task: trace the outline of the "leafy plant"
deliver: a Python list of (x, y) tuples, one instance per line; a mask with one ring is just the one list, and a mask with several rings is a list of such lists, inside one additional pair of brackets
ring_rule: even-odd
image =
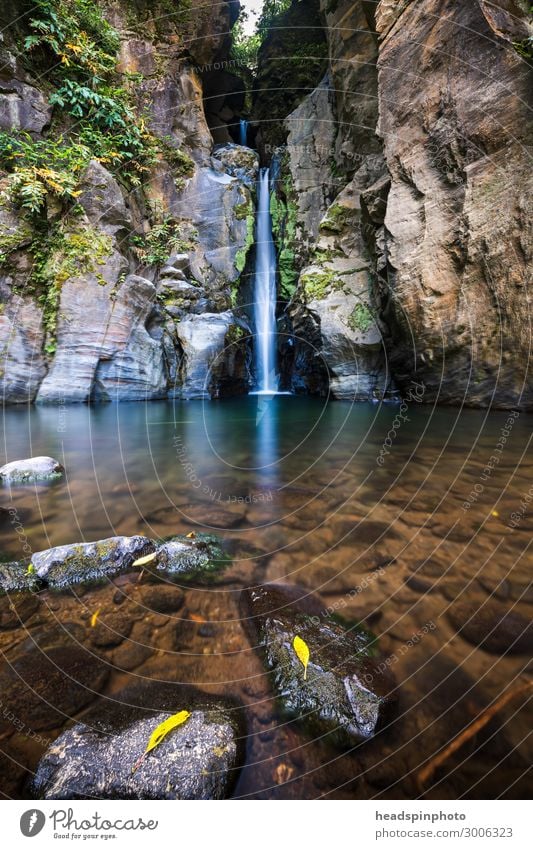
[(73, 201), (79, 196), (80, 192), (78, 188), (79, 176), (91, 158), (91, 153), (88, 148), (81, 144), (75, 143), (66, 144), (62, 136), (55, 140), (33, 140), (26, 132), (17, 135), (0, 132), (0, 167), (8, 173), (7, 199), (33, 214), (39, 213), (44, 206), (48, 195), (52, 194), (62, 199)]
[(131, 237), (131, 243), (133, 251), (141, 263), (146, 266), (162, 266), (173, 252), (188, 252), (192, 246), (191, 241), (184, 237), (179, 222), (168, 215), (163, 215), (152, 227), (146, 235), (137, 234)]

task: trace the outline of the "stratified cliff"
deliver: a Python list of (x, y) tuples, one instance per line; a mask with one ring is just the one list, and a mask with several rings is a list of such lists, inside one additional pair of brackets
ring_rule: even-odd
[(284, 167), (277, 194), (285, 211), (278, 237), (279, 250), (288, 251), (284, 235), (291, 226), (294, 236), (289, 266), (281, 269), (282, 278), (299, 282), (288, 310), (297, 336), (292, 385), (300, 391), (331, 391), (336, 398), (370, 398), (424, 384), (424, 400), (458, 404), (532, 407), (533, 389), (530, 366), (531, 324), (528, 264), (531, 260), (531, 114), (528, 92), (532, 90), (527, 3), (466, 0), (462, 3), (427, 0), (375, 3), (322, 0), (323, 21), (329, 47), (329, 75), (286, 119), (286, 145), (279, 155)]
[(228, 64), (232, 25), (238, 12), (238, 2), (207, 4), (194, 0), (176, 2), (129, 0), (92, 4), (85, 0), (40, 0), (32, 4), (3, 3), (1, 24), (4, 34), (0, 88), (0, 161), (2, 188), (0, 204), (0, 338), (1, 352), (0, 395), (6, 403), (54, 403), (161, 398), (169, 396), (205, 397), (246, 391), (250, 381), (248, 327), (231, 311), (251, 238), (256, 156), (231, 144), (232, 111), (218, 129), (219, 146), (215, 150), (204, 107), (203, 81), (216, 69)]

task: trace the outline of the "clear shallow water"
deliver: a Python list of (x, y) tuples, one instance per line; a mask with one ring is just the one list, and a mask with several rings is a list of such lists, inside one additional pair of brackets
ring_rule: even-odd
[[(416, 769), (507, 687), (527, 677), (528, 656), (485, 652), (459, 636), (452, 614), (457, 601), (481, 606), (489, 600), (532, 619), (531, 556), (533, 459), (530, 449), (532, 417), (410, 405), (406, 421), (398, 418), (398, 406), (333, 403), (304, 398), (251, 396), (221, 403), (131, 404), (4, 411), (4, 462), (41, 453), (58, 458), (67, 470), (66, 480), (54, 485), (1, 490), (2, 506), (17, 508), (19, 532), (4, 518), (0, 536), (3, 561), (22, 557), (20, 527), (33, 551), (59, 544), (136, 533), (156, 536), (210, 529), (229, 539), (236, 558), (221, 587), (186, 591), (187, 635), (172, 641), (165, 636), (174, 623), (164, 622), (128, 640), (147, 649), (138, 666), (117, 663), (116, 687), (128, 676), (196, 682), (207, 688), (236, 695), (250, 706), (249, 758), (236, 794), (257, 797), (412, 797), (418, 793), (412, 781)], [(401, 714), (392, 730), (348, 754), (340, 753), (281, 720), (260, 664), (239, 623), (238, 597), (242, 586), (273, 580), (286, 581), (318, 594), (326, 607), (352, 621), (365, 621), (376, 633), (401, 688)], [(453, 759), (429, 793), (435, 798), (526, 793), (531, 713), (522, 700), (504, 712), (477, 740)], [(81, 620), (80, 601), (75, 596), (51, 617)], [(85, 606), (105, 604), (105, 588), (85, 595)], [(195, 622), (211, 624), (207, 638)]]

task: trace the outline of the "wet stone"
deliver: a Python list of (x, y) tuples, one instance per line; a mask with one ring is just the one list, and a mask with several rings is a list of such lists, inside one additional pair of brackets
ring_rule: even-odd
[[(113, 702), (107, 702), (85, 715), (84, 720), (63, 733), (47, 750), (39, 763), (30, 791), (35, 798), (50, 799), (184, 799), (193, 800), (222, 799), (229, 796), (237, 777), (242, 762), (244, 733), (240, 705), (178, 685), (152, 685), (131, 688), (116, 695)], [(140, 761), (151, 735), (159, 724), (180, 710), (188, 710), (190, 715), (186, 722), (172, 730), (155, 749)]]
[(137, 597), (140, 603), (150, 611), (161, 613), (171, 613), (180, 610), (183, 605), (184, 599), (184, 593), (180, 588), (173, 586), (150, 585), (143, 588)]
[[(376, 652), (373, 634), (358, 626), (348, 629), (332, 621), (320, 619), (321, 603), (309, 595), (302, 602), (294, 601), (294, 590), (283, 586), (265, 585), (243, 591), (241, 598), (243, 618), (250, 632), (252, 645), (260, 647), (266, 668), (270, 670), (274, 689), (287, 716), (299, 719), (316, 735), (329, 735), (332, 740), (342, 745), (349, 745), (373, 736), (388, 723), (394, 714), (397, 701), (395, 682)], [(306, 679), (303, 665), (292, 646), (295, 635), (303, 639), (309, 648), (310, 657)]]
[(98, 618), (94, 626), (90, 631), (92, 644), (98, 647), (104, 648), (117, 646), (130, 634), (133, 626), (133, 622), (126, 612), (121, 610), (114, 610), (109, 613), (102, 613)]
[(460, 635), (466, 640), (490, 653), (501, 654), (507, 653), (516, 654), (531, 652), (533, 648), (533, 621), (510, 609), (494, 602), (488, 602), (484, 604), (474, 604), (466, 602), (457, 602), (451, 606), (448, 612), (449, 619)]
[(170, 577), (175, 577), (184, 582), (190, 582), (208, 583), (216, 579), (218, 575), (230, 565), (230, 558), (223, 550), (218, 537), (210, 534), (197, 534), (193, 537), (177, 536), (159, 546), (156, 553), (156, 560), (145, 568), (152, 574), (163, 573)]

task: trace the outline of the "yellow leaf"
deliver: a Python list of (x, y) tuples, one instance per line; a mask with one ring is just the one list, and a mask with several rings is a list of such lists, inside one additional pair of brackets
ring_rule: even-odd
[(304, 681), (307, 677), (307, 668), (309, 660), (310, 654), (309, 649), (305, 641), (298, 636), (295, 636), (293, 642), (293, 647), (299, 660), (300, 660), (304, 667)]
[(92, 616), (90, 621), (90, 625), (93, 629), (95, 627), (101, 610), (101, 608), (98, 608)]
[(157, 556), (156, 551), (150, 554), (138, 559), (133, 562), (132, 566), (142, 566), (147, 565), (155, 560)]
[(494, 510), (492, 512), (492, 516), (496, 517), (500, 516), (499, 515), (498, 511)]
[(155, 728), (150, 737), (145, 751), (132, 768), (132, 773), (139, 767), (149, 752), (156, 748), (172, 730), (180, 726), (186, 722), (190, 716), (190, 712), (186, 710), (182, 710), (166, 719)]

